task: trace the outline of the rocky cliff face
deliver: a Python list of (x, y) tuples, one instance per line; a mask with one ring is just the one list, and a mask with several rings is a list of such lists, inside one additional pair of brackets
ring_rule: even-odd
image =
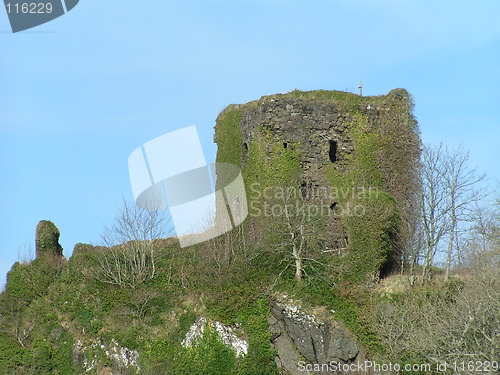
[(269, 320), (273, 344), (278, 354), (276, 360), (278, 367), (292, 375), (309, 374), (337, 374), (341, 372), (335, 370), (333, 364), (347, 364), (357, 362), (363, 362), (365, 358), (363, 351), (357, 344), (352, 334), (334, 319), (334, 311), (327, 311), (323, 309), (317, 309), (313, 312), (307, 312), (301, 308), (300, 303), (289, 299), (285, 296), (280, 296), (280, 299), (273, 299), (271, 313)]
[[(75, 364), (80, 364), (87, 373), (92, 373), (99, 368), (99, 375), (125, 375), (133, 373), (141, 374), (141, 368), (139, 364), (139, 354), (136, 350), (132, 350), (121, 345), (117, 341), (113, 339), (108, 343), (104, 338), (98, 338), (84, 344), (80, 339), (73, 346), (72, 359)], [(102, 364), (107, 362), (107, 366)], [(101, 360), (105, 357), (105, 361)]]
[[(277, 353), (275, 361), (280, 373), (292, 375), (306, 375), (341, 374), (334, 365), (352, 364), (356, 362), (363, 363), (366, 358), (362, 348), (357, 344), (353, 334), (346, 329), (336, 320), (334, 311), (328, 311), (324, 308), (317, 308), (312, 311), (307, 311), (301, 307), (300, 301), (293, 300), (284, 295), (274, 296), (270, 301), (271, 312), (268, 318), (272, 344)], [(244, 338), (246, 334), (241, 328), (226, 326), (219, 322), (214, 322), (200, 316), (191, 327), (182, 342), (183, 347), (189, 346), (203, 337), (207, 326), (217, 333), (220, 340), (235, 353), (236, 357), (243, 357), (247, 355), (248, 343)], [(369, 371), (362, 374), (370, 375)]]
[(242, 331), (235, 327), (225, 325), (218, 321), (210, 321), (204, 317), (200, 317), (196, 321), (190, 328), (181, 344), (185, 347), (189, 347), (196, 343), (205, 333), (205, 328), (208, 327), (212, 330), (215, 331), (220, 340), (227, 346), (232, 349), (237, 357), (242, 357), (248, 354), (248, 342), (239, 336), (242, 336)]

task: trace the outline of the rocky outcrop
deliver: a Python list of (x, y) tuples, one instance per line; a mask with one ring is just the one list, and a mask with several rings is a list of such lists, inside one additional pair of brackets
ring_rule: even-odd
[(234, 351), (234, 352), (237, 357), (241, 357), (246, 355), (248, 351), (248, 342), (240, 337), (242, 333), (238, 334), (238, 328), (228, 326), (216, 321), (210, 321), (204, 317), (200, 317), (196, 321), (190, 328), (181, 344), (185, 347), (188, 347), (194, 344), (203, 337), (206, 327), (208, 326), (215, 331), (222, 342)]
[(323, 309), (317, 309), (312, 313), (304, 311), (298, 302), (287, 298), (287, 296), (282, 296), (279, 300), (274, 298), (271, 302), (271, 314), (269, 321), (272, 334), (272, 343), (278, 354), (276, 360), (278, 367), (282, 369), (291, 375), (308, 374), (340, 374), (341, 372), (335, 370), (333, 364), (348, 364), (356, 362), (363, 362), (365, 358), (364, 354), (355, 341), (353, 335), (341, 325), (334, 320), (334, 312)]
[[(85, 345), (79, 340), (73, 345), (73, 363), (80, 363), (86, 372), (89, 372), (96, 369), (102, 369), (104, 373), (111, 375), (122, 375), (140, 372), (139, 357), (139, 353), (135, 350), (130, 349), (122, 346), (116, 340), (112, 339), (109, 343), (104, 338), (98, 338), (89, 345)], [(99, 362), (99, 351), (105, 356), (113, 367), (104, 367)]]
[[(268, 319), (271, 333), (271, 342), (277, 353), (275, 361), (282, 374), (296, 375), (337, 374), (343, 373), (334, 370), (332, 364), (351, 364), (365, 361), (365, 355), (356, 342), (352, 334), (339, 323), (334, 320), (334, 312), (321, 308), (317, 308), (310, 312), (304, 310), (298, 301), (290, 300), (286, 295), (271, 299), (271, 313)], [(232, 349), (237, 357), (244, 357), (248, 351), (248, 343), (243, 337), (247, 336), (240, 328), (227, 326), (217, 321), (212, 321), (200, 316), (189, 330), (181, 343), (185, 348), (194, 345), (202, 338), (207, 327), (217, 334), (222, 342)], [(370, 373), (362, 372), (366, 375)]]
[(36, 230), (36, 259), (48, 255), (57, 256), (62, 257), (63, 253), (63, 249), (59, 243), (59, 239), (60, 233), (58, 228), (51, 221), (43, 220), (38, 223)]

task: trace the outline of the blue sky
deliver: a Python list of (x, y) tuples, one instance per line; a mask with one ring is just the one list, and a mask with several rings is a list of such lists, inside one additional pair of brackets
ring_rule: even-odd
[(72, 11), (50, 23), (16, 34), (11, 34), (6, 12), (0, 11), (0, 236), (0, 282), (18, 257), (18, 247), (33, 245), (35, 228), (40, 219), (52, 220), (61, 230), (61, 243), (68, 258), (76, 242), (97, 242), (104, 226), (111, 222), (122, 197), (132, 199), (126, 160), (135, 148), (156, 137), (185, 126), (197, 125), (207, 160), (214, 161), (216, 148), (212, 141), (215, 118), (229, 103), (242, 103), (264, 95), (294, 90), (331, 89), (355, 91), (359, 80), (363, 80), (365, 95), (382, 95), (397, 87), (404, 87), (414, 95), (423, 141), (429, 142), (445, 141), (452, 146), (462, 143), (471, 153), (471, 162), (489, 175), (488, 185), (492, 190), (499, 187), (500, 171), (499, 163), (500, 115), (498, 104), (500, 85), (500, 2), (493, 0), (476, 2), (412, 0), (308, 1), (282, 0), (182, 1), (106, 1), (82, 0)]

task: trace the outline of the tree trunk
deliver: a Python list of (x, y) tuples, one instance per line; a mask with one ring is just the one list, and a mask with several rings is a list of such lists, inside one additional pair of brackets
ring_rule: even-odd
[(451, 222), (450, 229), (449, 240), (446, 257), (446, 264), (445, 277), (444, 281), (448, 281), (449, 280), (449, 276), (451, 265), (451, 259), (454, 239), (455, 237), (456, 217), (453, 211), (453, 205), (452, 207)]
[(293, 247), (293, 255), (295, 262), (295, 279), (298, 284), (302, 279), (302, 268), (303, 270), (302, 262), (302, 258), (298, 249), (297, 248), (296, 244), (294, 242)]

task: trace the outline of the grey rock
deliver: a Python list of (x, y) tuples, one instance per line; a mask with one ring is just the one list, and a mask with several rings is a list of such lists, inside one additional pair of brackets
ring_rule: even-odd
[(332, 363), (351, 363), (364, 360), (364, 355), (350, 332), (333, 319), (332, 314), (325, 312), (319, 315), (312, 314), (304, 311), (296, 302), (271, 300), (271, 316), (269, 321), (273, 346), (279, 354), (276, 363), (290, 374), (337, 374), (332, 371), (309, 372), (299, 371), (298, 365), (301, 357), (307, 364), (326, 365)]
[(331, 340), (327, 356), (330, 359), (346, 362), (346, 363), (354, 360), (360, 351), (358, 346), (349, 335), (347, 331), (341, 326), (335, 326), (332, 330), (331, 336)]

